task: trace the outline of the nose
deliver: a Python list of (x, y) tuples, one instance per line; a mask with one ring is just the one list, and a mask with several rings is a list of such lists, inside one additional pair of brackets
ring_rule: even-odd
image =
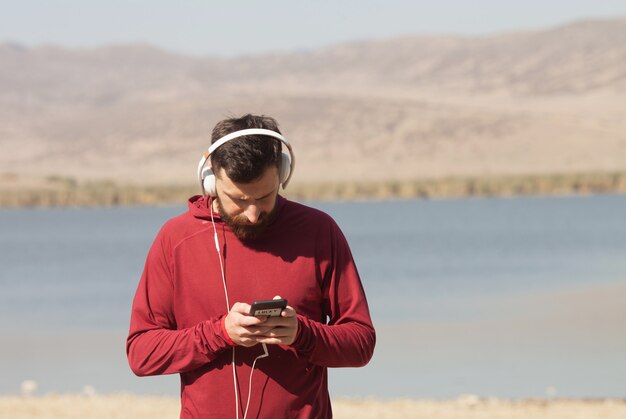
[(244, 213), (246, 217), (251, 224), (255, 224), (258, 222), (260, 215), (261, 212), (257, 206), (253, 204), (249, 204), (251, 205), (248, 205)]

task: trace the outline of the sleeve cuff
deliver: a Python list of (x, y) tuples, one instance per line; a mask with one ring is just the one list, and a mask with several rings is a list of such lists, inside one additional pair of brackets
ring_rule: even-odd
[(310, 320), (305, 317), (301, 315), (297, 315), (298, 323), (298, 330), (294, 342), (290, 345), (302, 356), (308, 357), (314, 349), (316, 340), (313, 332), (311, 329)]
[(236, 346), (236, 345), (231, 339), (226, 329), (225, 324), (225, 317), (227, 316), (224, 316), (220, 321), (220, 323), (222, 334), (223, 339), (231, 346)]

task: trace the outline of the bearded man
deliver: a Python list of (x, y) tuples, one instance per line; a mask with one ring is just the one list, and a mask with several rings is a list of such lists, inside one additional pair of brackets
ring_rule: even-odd
[[(375, 344), (375, 334), (363, 288), (346, 239), (333, 219), (323, 212), (286, 199), (279, 194), (280, 187), (286, 187), (293, 173), (295, 162), (290, 143), (282, 136), (274, 119), (266, 116), (245, 115), (220, 121), (213, 130), (211, 148), (200, 161), (198, 173), (203, 193), (189, 199), (187, 212), (168, 221), (159, 232), (149, 252), (133, 303), (126, 348), (130, 367), (139, 376), (178, 373), (181, 378), (181, 418), (331, 418), (327, 367), (361, 367), (371, 360)], [(251, 303), (256, 300), (268, 300), (274, 297), (286, 298), (288, 305), (273, 316), (251, 314)]]

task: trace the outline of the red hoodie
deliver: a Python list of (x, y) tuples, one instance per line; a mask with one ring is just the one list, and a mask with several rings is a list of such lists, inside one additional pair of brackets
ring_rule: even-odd
[[(332, 414), (327, 385), (327, 367), (356, 367), (366, 365), (373, 354), (375, 335), (365, 295), (347, 242), (335, 222), (323, 212), (278, 197), (276, 217), (261, 237), (245, 244), (238, 240), (218, 215), (214, 214), (224, 265), (227, 286), (231, 304), (271, 298), (276, 295), (286, 298), (297, 313), (298, 332), (293, 345), (268, 345), (269, 357), (257, 360), (253, 378), (248, 418), (331, 418)], [(130, 367), (138, 376), (181, 373), (181, 418), (235, 417), (235, 394), (232, 371), (232, 344), (220, 323), (227, 312), (218, 254), (215, 248), (208, 200), (197, 196), (189, 199), (189, 211), (167, 222), (158, 234), (150, 250), (133, 303), (127, 349)], [(249, 348), (237, 346), (235, 352), (241, 418), (250, 391), (248, 381), (253, 360), (264, 351), (260, 344)]]

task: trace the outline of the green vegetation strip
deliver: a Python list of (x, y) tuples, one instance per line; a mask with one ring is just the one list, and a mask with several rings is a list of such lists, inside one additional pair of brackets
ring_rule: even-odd
[[(476, 197), (503, 197), (529, 195), (566, 195), (616, 193), (626, 193), (626, 171), (612, 173), (594, 173), (543, 175), (425, 179), (409, 181), (356, 182), (332, 183), (295, 183), (288, 188), (285, 195), (295, 200), (329, 200), (437, 198)], [(198, 193), (198, 186), (186, 185), (168, 185), (154, 186), (124, 185), (109, 181), (101, 181), (81, 183), (68, 178), (50, 177), (40, 187), (34, 188), (0, 187), (0, 208), (44, 207), (152, 205), (182, 203), (190, 196)]]

